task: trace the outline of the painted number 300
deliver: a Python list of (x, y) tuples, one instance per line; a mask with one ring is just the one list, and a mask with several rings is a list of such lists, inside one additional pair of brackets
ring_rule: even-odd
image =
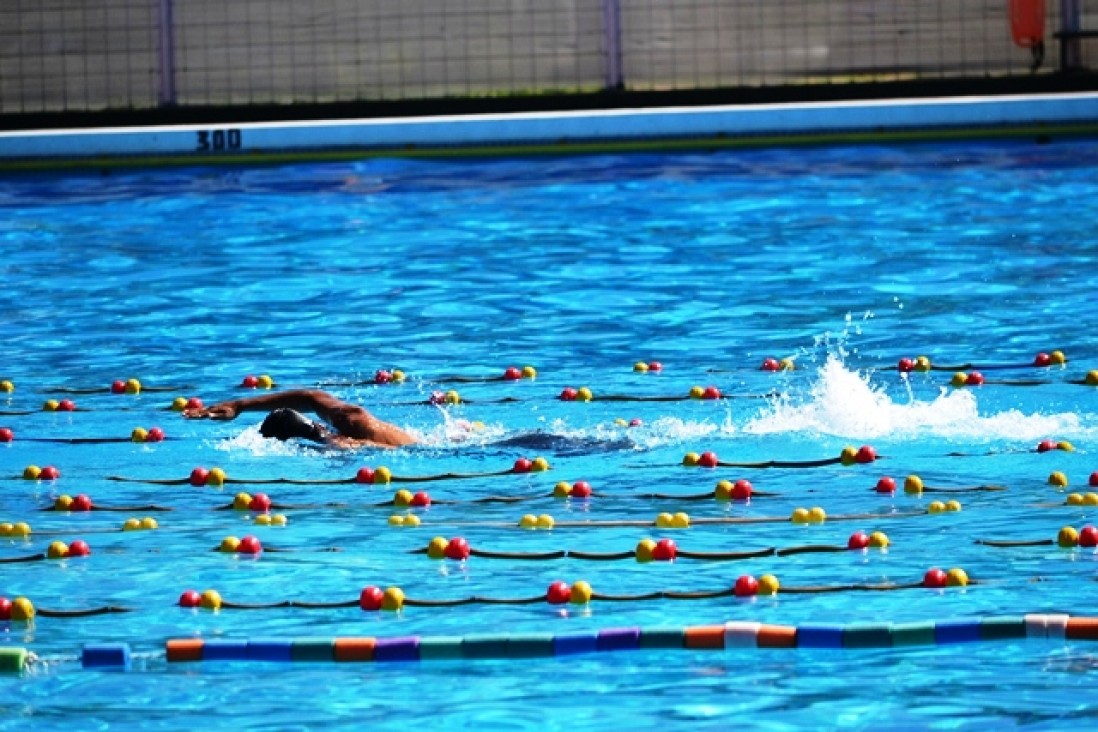
[(237, 150), (242, 147), (242, 135), (240, 129), (197, 130), (197, 151), (204, 152), (212, 151)]

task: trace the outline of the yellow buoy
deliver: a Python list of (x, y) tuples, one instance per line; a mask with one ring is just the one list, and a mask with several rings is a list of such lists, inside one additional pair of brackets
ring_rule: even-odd
[(220, 595), (216, 590), (208, 589), (202, 593), (200, 600), (200, 607), (210, 610), (219, 610), (222, 606), (223, 601)]
[(12, 603), (10, 610), (10, 617), (12, 621), (23, 622), (31, 621), (35, 617), (36, 611), (32, 602), (27, 597), (17, 597)]
[(771, 574), (764, 574), (757, 581), (757, 594), (764, 596), (773, 595), (777, 594), (780, 588), (780, 584), (778, 578)]
[(960, 568), (953, 568), (948, 571), (946, 581), (946, 585), (952, 587), (963, 587), (969, 585), (969, 578), (966, 572)]
[(384, 591), (381, 604), (381, 609), (386, 611), (395, 612), (399, 611), (403, 607), (405, 596), (402, 590), (398, 587), (389, 587)]
[(445, 558), (445, 552), (448, 542), (444, 537), (437, 536), (432, 538), (427, 547), (428, 558), (440, 560)]
[(584, 605), (589, 604), (593, 594), (592, 586), (586, 581), (580, 580), (572, 584), (569, 601), (573, 604), (580, 605)]
[(1077, 530), (1070, 526), (1065, 526), (1058, 532), (1057, 543), (1060, 547), (1067, 548), (1071, 548), (1077, 546), (1079, 542), (1079, 536)]

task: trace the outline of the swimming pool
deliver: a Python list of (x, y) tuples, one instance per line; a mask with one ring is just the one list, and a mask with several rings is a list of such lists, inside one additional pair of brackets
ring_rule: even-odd
[[(132, 612), (3, 624), (0, 645), (26, 647), (45, 660), (0, 680), (1, 728), (93, 726), (173, 730), (212, 719), (242, 729), (433, 725), (443, 728), (671, 728), (919, 727), (1059, 729), (1095, 716), (1086, 694), (1095, 653), (1086, 641), (1019, 640), (910, 648), (643, 650), (533, 658), (371, 663), (166, 662), (167, 639), (231, 640), (548, 633), (560, 637), (620, 628), (681, 628), (744, 620), (783, 625), (909, 623), (1049, 613), (1091, 615), (1094, 552), (1053, 546), (994, 547), (974, 541), (1053, 541), (1061, 527), (1094, 521), (1094, 507), (1065, 505), (1069, 492), (1087, 493), (1098, 396), (1082, 380), (1098, 363), (1090, 319), (1098, 154), (1084, 142), (844, 147), (506, 160), (404, 161), (9, 176), (0, 181), (5, 358), (0, 369), (16, 386), (0, 405), (16, 439), (0, 448), (0, 521), (29, 521), (30, 540), (3, 539), (4, 559), (42, 553), (52, 540), (87, 540), (91, 556), (0, 565), (0, 593), (56, 610), (120, 606)], [(174, 397), (229, 398), (246, 374), (270, 374), (280, 387), (320, 384), (421, 435), (422, 446), (391, 452), (336, 453), (262, 441), (253, 413), (227, 424), (184, 420), (169, 408)], [(724, 552), (844, 544), (855, 530), (886, 532), (890, 548), (722, 560), (430, 559), (423, 553), (432, 537), (464, 537), (481, 552), (632, 552), (642, 538), (673, 538), (681, 552)], [(744, 575), (779, 577), (777, 596), (442, 606), (367, 613), (356, 606), (363, 586), (399, 586), (410, 600), (541, 597), (553, 581), (587, 581), (599, 596), (723, 592)], [(397, 476), (507, 471), (517, 458), (541, 456), (551, 471), (410, 484), (231, 484), (221, 488), (141, 482), (186, 479), (194, 466), (222, 467), (231, 479), (351, 480), (361, 466), (386, 466)], [(868, 443), (882, 456), (875, 463), (775, 469), (683, 467), (684, 453), (711, 451), (727, 462), (823, 460)], [(211, 589), (238, 603), (353, 601), (354, 607), (196, 610), (177, 606), (182, 591)], [(930, 567), (963, 568), (974, 582), (966, 588), (789, 592), (812, 586), (918, 584)], [(81, 669), (78, 655), (86, 643), (129, 643), (135, 655), (130, 673)], [(926, 354), (937, 364), (975, 364), (988, 380), (982, 387), (951, 388), (952, 370), (899, 375), (898, 359)], [(239, 490), (267, 493), (286, 508), (287, 526), (255, 526), (252, 512), (222, 510)], [(914, 495), (874, 491), (880, 477), (916, 475), (938, 489), (1004, 486), (1007, 490)], [(759, 493), (749, 503), (637, 497), (712, 493), (718, 480), (743, 478)], [(82, 493), (102, 507), (160, 505), (173, 511), (42, 512), (61, 495)], [(216, 552), (223, 537), (252, 534), (267, 547), (258, 558)], [(381, 506), (401, 488), (430, 492), (429, 510)], [(536, 431), (568, 438), (530, 450), (499, 445), (501, 440)], [(586, 480), (597, 492), (590, 500), (553, 498), (554, 484)], [(691, 529), (638, 526), (664, 512), (688, 512)], [(821, 506), (830, 518), (822, 524), (792, 524), (793, 510)], [(133, 444), (131, 430), (159, 425), (168, 437), (163, 443)], [(58, 481), (24, 481), (29, 464), (60, 468)], [(500, 381), (505, 367), (536, 366), (536, 380)], [(428, 405), (432, 391), (459, 390), (463, 406)], [(553, 516), (553, 530), (518, 528), (526, 513)], [(1031, 367), (1035, 354), (1061, 349), (1066, 366)], [(122, 532), (125, 519), (155, 515), (159, 529)], [(729, 399), (688, 399), (692, 386), (716, 385)], [(404, 384), (372, 384), (376, 369), (404, 370)], [(140, 395), (109, 393), (113, 380), (141, 380)], [(560, 401), (565, 387), (592, 389), (591, 403)], [(793, 358), (792, 372), (760, 370), (764, 358)], [(49, 399), (73, 399), (78, 412), (43, 412)], [(963, 510), (928, 514), (931, 501), (954, 499)], [(1075, 451), (1034, 449), (1045, 439), (1072, 442)], [(419, 515), (420, 527), (391, 526), (390, 515)], [(660, 372), (634, 372), (636, 361), (662, 363)], [(41, 442), (58, 438), (108, 438), (104, 443)], [(530, 497), (518, 503), (476, 501), (493, 496)], [(1047, 484), (1057, 470), (1068, 477), (1067, 489)]]

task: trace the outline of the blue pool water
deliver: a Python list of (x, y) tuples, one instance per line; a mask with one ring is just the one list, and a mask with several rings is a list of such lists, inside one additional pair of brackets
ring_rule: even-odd
[[(0, 539), (0, 559), (43, 552), (51, 540), (88, 540), (89, 558), (0, 564), (0, 596), (26, 596), (45, 609), (127, 606), (132, 613), (0, 624), (0, 646), (25, 646), (43, 659), (22, 676), (0, 676), (0, 729), (177, 729), (210, 722), (239, 730), (432, 726), (441, 729), (847, 728), (1054, 729), (1091, 724), (1098, 711), (1088, 700), (1098, 649), (1082, 641), (1027, 641), (871, 650), (639, 651), (540, 659), (371, 664), (167, 664), (166, 639), (436, 635), (533, 631), (560, 634), (624, 626), (705, 625), (740, 619), (780, 624), (922, 621), (1042, 612), (1094, 615), (1095, 555), (1091, 549), (991, 548), (974, 540), (1041, 540), (1096, 520), (1096, 507), (1064, 505), (1096, 469), (1098, 391), (1077, 382), (1098, 365), (1093, 290), (1098, 210), (1098, 149), (1092, 141), (734, 151), (715, 153), (426, 162), (378, 159), (354, 163), (11, 176), (0, 180), (0, 374), (17, 388), (0, 399), (0, 424), (16, 434), (0, 451), (0, 521), (29, 521), (30, 540)], [(229, 422), (187, 421), (168, 408), (174, 396), (230, 399), (244, 375), (267, 373), (282, 387), (322, 385), (417, 434), (422, 444), (394, 451), (328, 451), (262, 440), (256, 413)], [(723, 590), (743, 574), (775, 574), (786, 587), (919, 582), (929, 567), (965, 568), (971, 587), (636, 602), (408, 607), (398, 614), (345, 609), (188, 610), (175, 604), (182, 590), (216, 588), (231, 602), (355, 600), (364, 585), (399, 586), (412, 599), (539, 596), (553, 580), (585, 580), (604, 595)], [(844, 542), (854, 530), (887, 532), (890, 550), (773, 556), (741, 561), (432, 560), (419, 553), (433, 536), (464, 536), (476, 548), (497, 551), (631, 551), (642, 537), (673, 538), (681, 549), (710, 552)], [(210, 488), (107, 480), (185, 478), (196, 465), (223, 467), (231, 478), (344, 479), (364, 465), (389, 467), (398, 476), (506, 470), (519, 456), (548, 458), (550, 472), (391, 486), (270, 484)], [(723, 461), (817, 460), (868, 443), (883, 457), (873, 464), (806, 469), (684, 468), (684, 452), (714, 450)], [(120, 532), (131, 512), (42, 513), (59, 495), (80, 493), (105, 506), (163, 504), (158, 531)], [(254, 526), (250, 512), (217, 511), (239, 490), (263, 491), (282, 504), (346, 504), (289, 509), (286, 527)], [(938, 364), (1018, 365), (985, 371), (986, 386), (952, 389), (948, 370), (899, 376), (897, 360), (924, 354)], [(660, 512), (688, 511), (693, 529), (625, 525), (519, 530), (521, 515), (549, 513), (558, 521), (652, 521)], [(719, 479), (748, 478), (765, 495), (745, 504), (636, 498), (639, 493), (709, 493)], [(128, 642), (138, 656), (130, 673), (83, 670), (74, 659), (88, 642)], [(417, 528), (391, 528), (386, 502), (399, 487), (429, 491), (435, 502)], [(915, 474), (934, 487), (1005, 486), (1007, 491), (883, 496), (872, 489), (880, 477)], [(253, 534), (274, 549), (254, 560), (212, 551), (225, 536)], [(718, 401), (607, 401), (604, 396), (681, 396), (710, 383), (735, 398)], [(552, 499), (555, 482), (588, 480), (601, 495), (587, 501)], [(498, 444), (535, 430), (568, 439), (536, 450)], [(530, 363), (537, 380), (455, 382), (450, 377), (493, 377)], [(819, 526), (789, 523), (793, 509), (819, 506), (832, 518)], [(126, 442), (133, 428), (159, 425), (168, 435), (159, 445)], [(28, 464), (58, 466), (57, 482), (22, 481)], [(111, 381), (135, 377), (147, 387), (139, 396), (109, 394)], [(467, 405), (428, 406), (431, 391), (458, 389)], [(1031, 368), (1035, 353), (1065, 351), (1066, 367)], [(961, 513), (909, 515), (952, 497), (964, 504)], [(559, 402), (566, 386), (592, 388), (593, 403)], [(405, 370), (405, 384), (371, 385), (375, 370)], [(765, 357), (795, 359), (793, 373), (760, 372)], [(47, 398), (76, 400), (74, 413), (41, 412)], [(1035, 452), (1043, 439), (1072, 441), (1076, 451)], [(773, 523), (699, 523), (721, 517), (775, 517)], [(46, 438), (121, 438), (106, 444), (64, 444)], [(487, 496), (534, 496), (523, 503), (471, 503)], [(662, 373), (634, 373), (635, 361), (662, 361)], [(1068, 489), (1047, 485), (1053, 470), (1067, 474)]]

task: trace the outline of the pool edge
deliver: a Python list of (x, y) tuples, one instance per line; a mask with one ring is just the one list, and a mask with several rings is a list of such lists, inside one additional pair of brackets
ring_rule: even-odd
[(1098, 135), (1098, 93), (1065, 93), (1057, 94), (797, 103), (566, 112), (545, 112), (289, 122), (258, 122), (219, 126), (181, 125), (0, 132), (0, 171), (14, 172), (52, 169), (272, 163), (345, 160), (379, 157), (430, 158), (565, 155), (727, 148), (940, 141), (989, 138), (1025, 138), (1082, 137)]

